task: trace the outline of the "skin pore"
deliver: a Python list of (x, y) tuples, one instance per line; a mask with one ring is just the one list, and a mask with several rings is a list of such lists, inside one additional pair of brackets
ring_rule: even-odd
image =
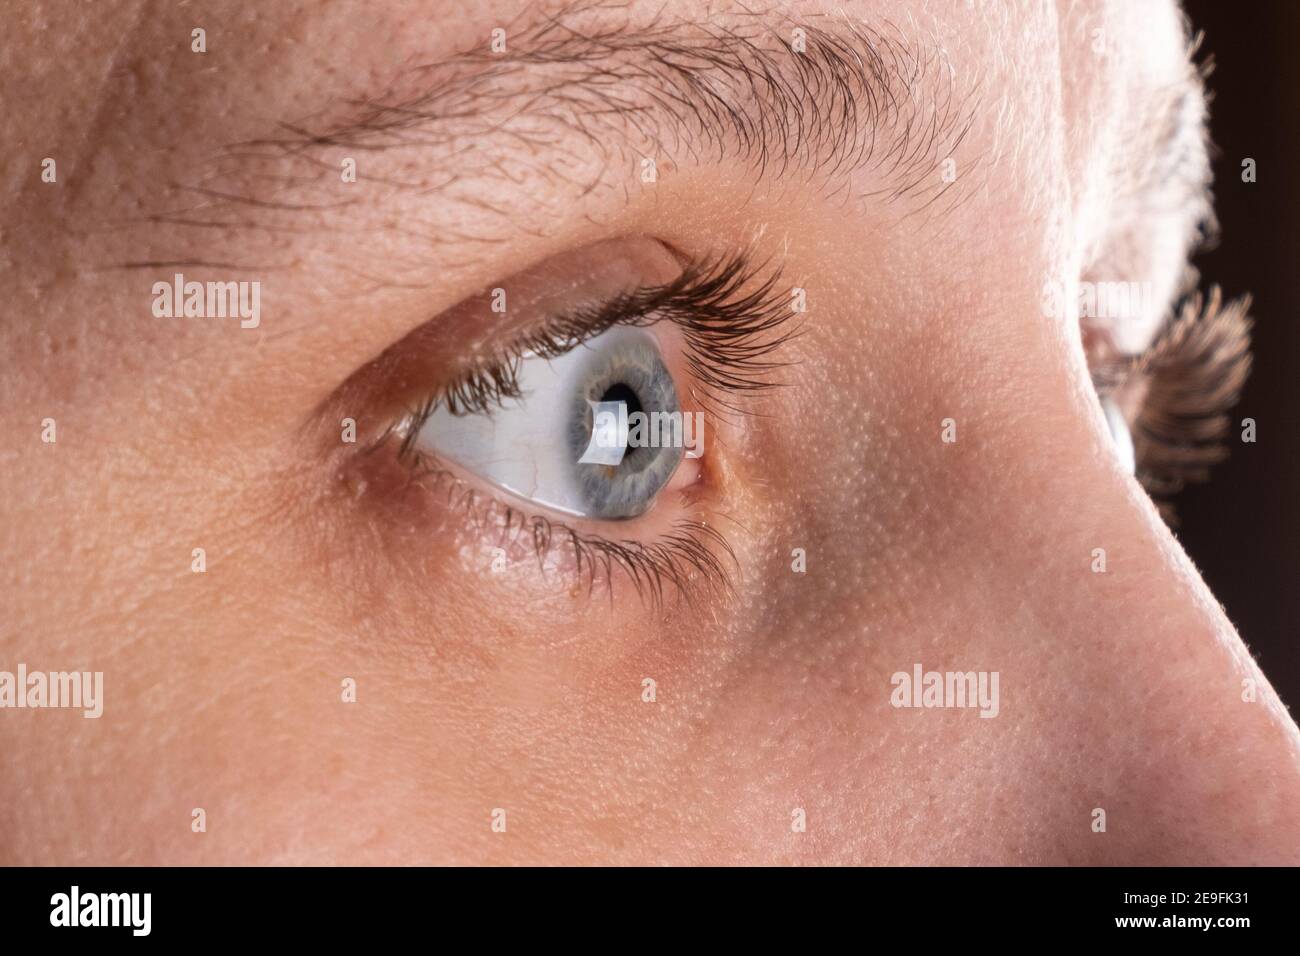
[[(1145, 492), (1117, 461), (1091, 378), (1084, 337), (1130, 353), (1149, 344), (1184, 285), (1187, 250), (1203, 213), (1200, 99), (1181, 16), (1171, 4), (721, 3), (538, 4), (424, 0), (400, 4), (11, 4), (3, 65), (4, 200), (0, 228), (3, 610), (2, 668), (103, 671), (104, 716), (38, 709), (0, 711), (0, 863), (909, 863), (1300, 863), (1298, 730)], [(567, 302), (591, 302), (744, 253), (744, 291), (804, 289), (808, 308), (758, 340), (780, 343), (762, 388), (731, 394), (701, 384), (680, 325), (654, 326), (685, 408), (706, 412), (706, 452), (640, 519), (567, 523), (582, 535), (654, 545), (684, 521), (710, 526), (725, 585), (688, 566), (657, 598), (619, 568), (585, 579), (563, 542), (540, 557), (481, 477), (417, 475), (396, 449), (405, 413)], [(890, 676), (924, 670), (999, 673), (999, 713), (892, 707)], [(156, 317), (152, 287), (180, 272), (193, 281), (260, 281), (260, 320)], [(1047, 281), (1147, 282), (1152, 293), (1102, 327), (1042, 308)]]

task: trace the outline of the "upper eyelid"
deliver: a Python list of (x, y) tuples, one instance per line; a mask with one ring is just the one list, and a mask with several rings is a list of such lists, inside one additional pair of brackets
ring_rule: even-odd
[[(783, 345), (799, 333), (790, 299), (779, 285), (781, 271), (765, 262), (756, 264), (749, 250), (703, 260), (688, 260), (678, 278), (663, 284), (642, 286), (593, 306), (583, 306), (549, 319), (498, 346), (495, 355), (485, 363), (465, 371), (456, 380), (426, 392), (418, 406), (408, 409), (391, 428), (402, 432), (402, 452), (407, 454), (417, 433), (439, 402), (458, 401), (471, 411), (480, 411), (485, 403), (512, 392), (500, 389), (502, 377), (511, 371), (501, 363), (515, 361), (523, 354), (561, 354), (617, 324), (646, 325), (665, 320), (675, 321), (683, 332), (685, 359), (694, 379), (692, 393), (706, 408), (738, 410), (730, 393), (761, 391), (779, 385), (769, 375), (789, 363), (775, 357)], [(494, 381), (474, 382), (470, 376), (487, 373)]]

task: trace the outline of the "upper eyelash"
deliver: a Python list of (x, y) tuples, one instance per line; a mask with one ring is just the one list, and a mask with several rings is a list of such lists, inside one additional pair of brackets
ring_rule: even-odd
[(786, 293), (779, 289), (780, 269), (773, 270), (759, 281), (764, 265), (754, 265), (745, 251), (730, 256), (690, 261), (676, 278), (665, 284), (645, 286), (551, 317), (514, 340), (495, 357), (479, 363), (409, 412), (402, 424), (402, 456), (408, 455), (424, 423), (441, 404), (454, 414), (489, 414), (505, 400), (522, 398), (517, 380), (524, 356), (558, 357), (616, 325), (647, 326), (666, 319), (681, 328), (686, 345), (685, 361), (700, 391), (691, 393), (707, 408), (740, 411), (728, 396), (734, 393), (761, 391), (778, 385), (767, 377), (790, 363), (771, 357), (800, 331), (788, 325), (796, 314)]

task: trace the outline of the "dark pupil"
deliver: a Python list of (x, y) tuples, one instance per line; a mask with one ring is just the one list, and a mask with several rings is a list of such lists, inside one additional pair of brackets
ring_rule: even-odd
[(643, 410), (637, 394), (628, 386), (619, 382), (609, 387), (600, 399), (601, 402), (621, 402), (627, 405), (627, 412), (629, 416)]
[[(612, 385), (605, 391), (600, 400), (602, 402), (621, 402), (627, 406), (627, 413), (629, 417), (635, 413), (644, 411), (635, 391), (624, 383), (617, 383)], [(624, 460), (640, 451), (635, 446), (627, 450)]]

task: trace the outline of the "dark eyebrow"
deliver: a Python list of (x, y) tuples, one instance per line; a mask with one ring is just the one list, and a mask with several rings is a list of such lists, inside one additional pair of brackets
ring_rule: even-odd
[(805, 20), (747, 12), (702, 21), (656, 17), (635, 23), (624, 8), (596, 0), (506, 30), (507, 51), (493, 54), (486, 44), (435, 62), (412, 64), (401, 70), (385, 93), (352, 99), (341, 112), (284, 122), (273, 135), (241, 143), (233, 151), (245, 160), (254, 155), (310, 158), (333, 148), (362, 151), (413, 148), (441, 150), (442, 183), (493, 173), (483, 143), (497, 140), (532, 164), (553, 161), (552, 171), (563, 176), (563, 156), (580, 146), (612, 164), (623, 160), (629, 178), (639, 156), (672, 166), (738, 159), (760, 176), (802, 170), (832, 190), (842, 188), (850, 172), (869, 168), (882, 174), (868, 195), (932, 203), (952, 184), (939, 176), (939, 165), (956, 151), (972, 126), (975, 89), (959, 92), (941, 49), (911, 43), (890, 26), (878, 31), (846, 17), (820, 16)]

